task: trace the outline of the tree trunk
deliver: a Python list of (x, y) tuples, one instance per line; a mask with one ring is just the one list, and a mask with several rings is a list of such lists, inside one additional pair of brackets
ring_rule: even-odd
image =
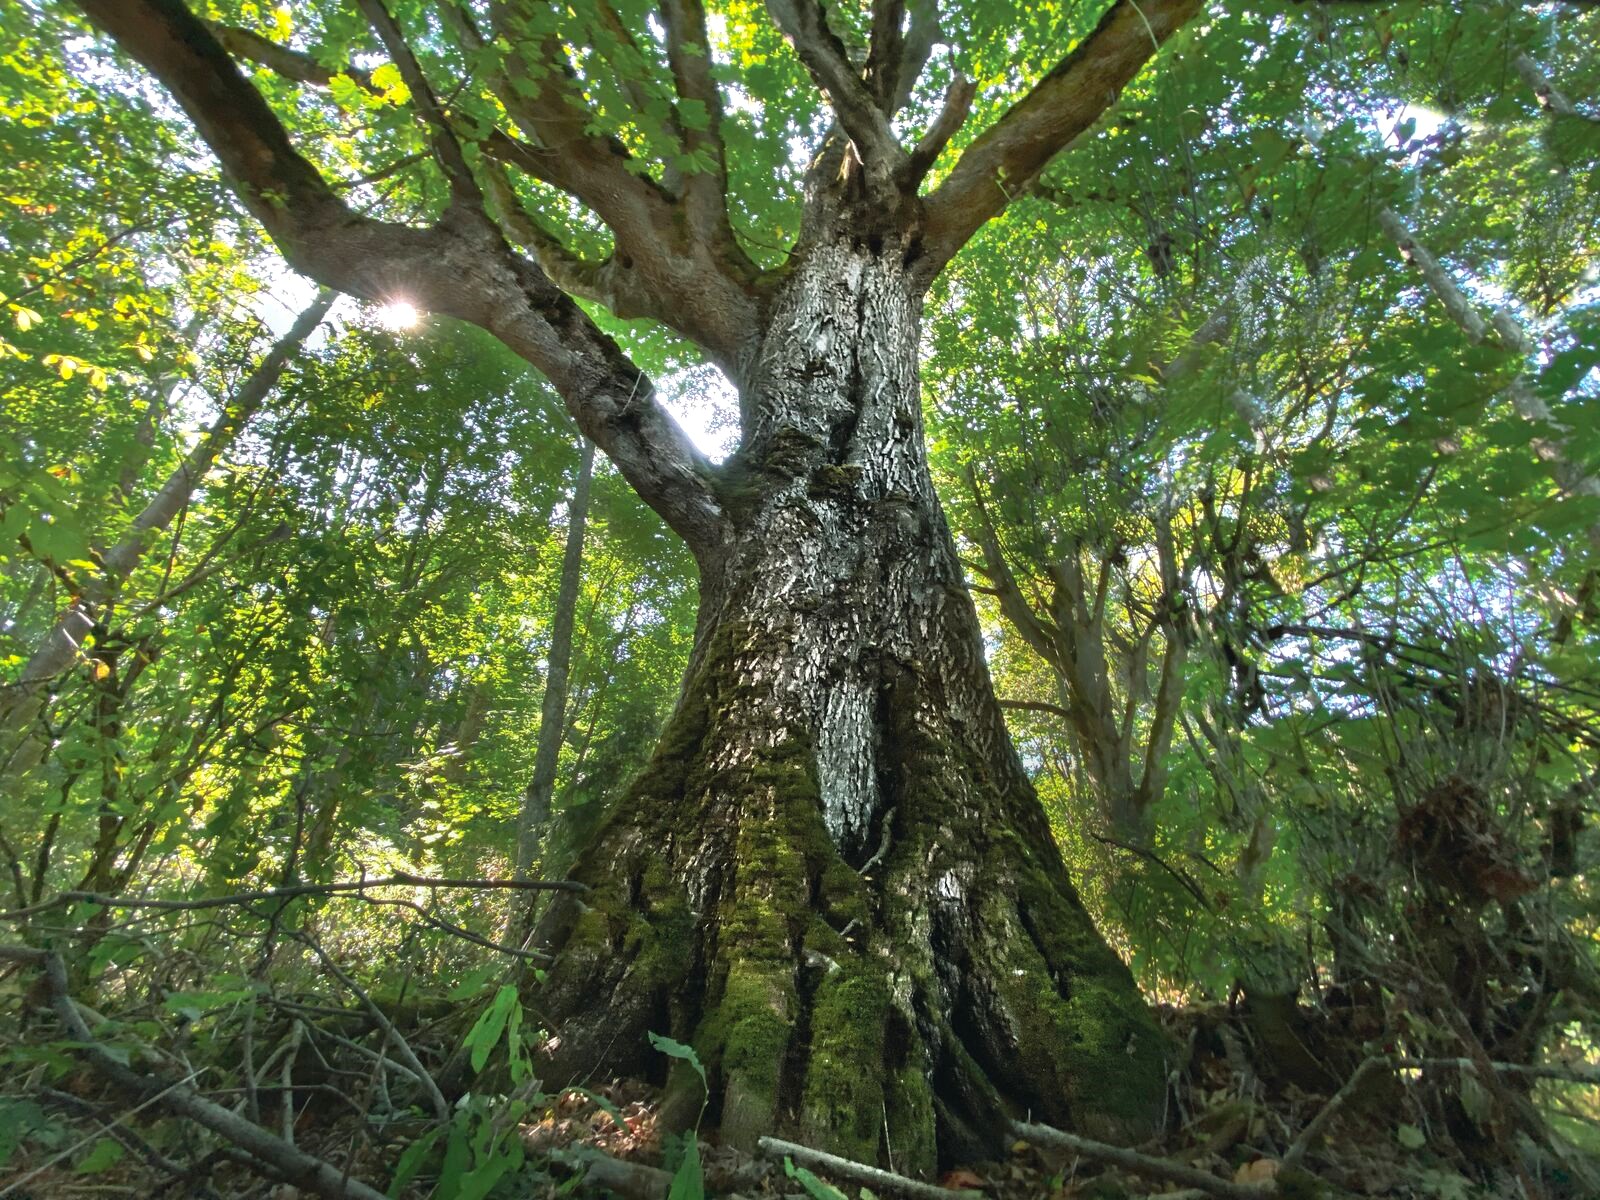
[[(518, 824), (515, 866), (515, 878), (528, 879), (549, 821), (566, 721), (570, 668), (579, 589), (581, 584), (584, 540), (595, 453), (594, 443), (585, 437), (573, 491), (568, 507), (566, 537), (550, 640), (538, 738), (532, 774), (523, 797)], [(537, 894), (529, 891), (526, 906), (531, 915)]]
[[(593, 1071), (660, 1074), (647, 1030), (693, 1042), (711, 1081), (707, 1117), (736, 1146), (782, 1129), (817, 1147), (906, 1170), (998, 1150), (1009, 1115), (1069, 1125), (1104, 1138), (1144, 1137), (1162, 1113), (1164, 1047), (1127, 970), (1096, 932), (1071, 886), (994, 697), (978, 622), (927, 468), (916, 370), (922, 293), (906, 242), (892, 236), (868, 244), (843, 238), (816, 241), (775, 299), (740, 392), (745, 446), (725, 470), (721, 496), (730, 529), (720, 545), (700, 549), (702, 598), (696, 642), (683, 695), (651, 763), (607, 818), (572, 873), (594, 890), (548, 911), (539, 933), (559, 954), (537, 1002), (556, 1022), (547, 1077), (557, 1083)], [(668, 1111), (693, 1120), (700, 1104), (699, 1080), (680, 1070), (669, 1079)]]

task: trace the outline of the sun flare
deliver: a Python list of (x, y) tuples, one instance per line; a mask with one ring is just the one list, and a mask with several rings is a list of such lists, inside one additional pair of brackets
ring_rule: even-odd
[(396, 331), (408, 330), (416, 327), (421, 319), (421, 313), (412, 303), (402, 300), (395, 300), (382, 305), (377, 311), (377, 318), (385, 328)]

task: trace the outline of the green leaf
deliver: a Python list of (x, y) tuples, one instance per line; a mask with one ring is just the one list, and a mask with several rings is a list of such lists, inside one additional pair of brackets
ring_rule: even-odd
[(705, 1071), (694, 1049), (669, 1037), (650, 1032), (648, 1035), (652, 1046), (660, 1052), (689, 1064), (700, 1077), (702, 1084), (708, 1088)]
[(488, 982), (500, 969), (499, 964), (489, 962), (467, 973), (458, 984), (447, 993), (447, 999), (458, 1002), (471, 999), (480, 993), (486, 987)]
[(431, 1151), (444, 1131), (440, 1129), (434, 1129), (410, 1144), (398, 1159), (387, 1193), (391, 1200), (397, 1200), (401, 1192), (421, 1169)]
[(685, 1140), (683, 1158), (674, 1174), (669, 1191), (668, 1200), (704, 1200), (705, 1193), (703, 1172), (699, 1156), (697, 1139), (692, 1135)]
[(1418, 1127), (1410, 1124), (1402, 1123), (1396, 1131), (1396, 1139), (1400, 1146), (1408, 1150), (1416, 1151), (1426, 1145), (1427, 1138)]
[(453, 1200), (482, 1200), (501, 1178), (510, 1172), (520, 1169), (525, 1152), (520, 1141), (515, 1135), (496, 1144), (486, 1161), (475, 1167), (462, 1178)]
[(491, 1003), (475, 1024), (464, 1041), (464, 1047), (470, 1051), (470, 1061), (474, 1073), (482, 1070), (494, 1048), (501, 1038), (510, 1017), (513, 1007), (519, 1005), (517, 990), (514, 985), (506, 984), (500, 987)]
[(813, 1200), (849, 1200), (841, 1191), (821, 1179), (805, 1167), (796, 1165), (787, 1155), (784, 1161), (785, 1172), (787, 1176), (796, 1180)]
[[(38, 1131), (51, 1128), (52, 1124), (49, 1117), (41, 1107), (32, 1101), (0, 1097), (0, 1168), (4, 1167), (24, 1140)], [(15, 1068), (18, 1060), (17, 1056), (8, 1055), (7, 1061)]]
[(98, 1140), (78, 1163), (74, 1169), (81, 1174), (90, 1174), (102, 1172), (110, 1168), (122, 1160), (126, 1153), (126, 1148), (114, 1138), (105, 1137)]
[(471, 1157), (470, 1146), (464, 1126), (466, 1114), (458, 1114), (449, 1129), (446, 1150), (434, 1196), (436, 1200), (456, 1200), (462, 1178), (465, 1173)]

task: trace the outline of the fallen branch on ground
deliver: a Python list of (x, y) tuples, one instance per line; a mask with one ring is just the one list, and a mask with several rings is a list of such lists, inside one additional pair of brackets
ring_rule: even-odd
[(1070, 1134), (1047, 1126), (1013, 1121), (1011, 1129), (1018, 1138), (1040, 1145), (1066, 1150), (1107, 1163), (1141, 1175), (1183, 1185), (1226, 1200), (1267, 1200), (1279, 1196), (1279, 1189), (1273, 1184), (1236, 1184), (1198, 1168)]
[(758, 1150), (774, 1158), (789, 1157), (797, 1163), (866, 1185), (874, 1190), (881, 1190), (921, 1200), (960, 1200), (978, 1193), (943, 1188), (797, 1144), (770, 1137), (762, 1137), (758, 1143)]
[(73, 1049), (101, 1075), (120, 1088), (205, 1127), (241, 1149), (273, 1175), (328, 1200), (387, 1200), (383, 1193), (295, 1147), (244, 1118), (208, 1100), (186, 1084), (146, 1075), (124, 1065), (95, 1038), (70, 995), (65, 964), (58, 953), (26, 946), (0, 945), (0, 958), (32, 965), (43, 971), (52, 1010), (74, 1043)]
[(547, 1152), (552, 1160), (565, 1166), (584, 1169), (584, 1182), (593, 1184), (631, 1200), (664, 1200), (669, 1194), (673, 1177), (668, 1171), (619, 1159), (589, 1146), (551, 1147)]

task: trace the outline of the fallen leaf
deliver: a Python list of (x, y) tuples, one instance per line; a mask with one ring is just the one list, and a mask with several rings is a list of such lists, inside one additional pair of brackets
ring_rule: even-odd
[(1258, 1184), (1270, 1182), (1276, 1177), (1279, 1169), (1279, 1161), (1271, 1159), (1260, 1159), (1240, 1166), (1235, 1172), (1234, 1179), (1235, 1184)]
[(982, 1190), (985, 1186), (985, 1180), (974, 1172), (964, 1168), (958, 1168), (945, 1173), (939, 1180), (939, 1186), (947, 1189), (958, 1190)]

